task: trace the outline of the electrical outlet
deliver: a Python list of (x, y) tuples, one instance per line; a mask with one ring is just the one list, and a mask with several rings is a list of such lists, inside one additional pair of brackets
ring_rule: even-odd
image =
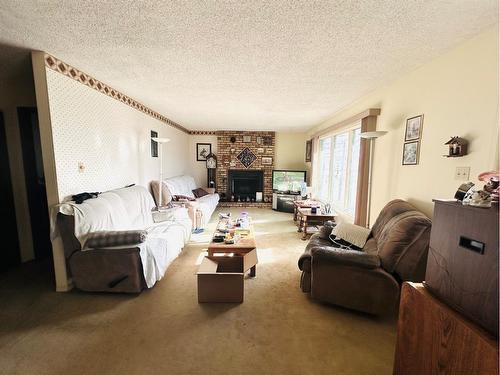
[(455, 176), (455, 180), (468, 181), (469, 179), (470, 171), (470, 167), (456, 167)]
[(79, 162), (78, 165), (78, 169), (79, 173), (83, 173), (85, 170), (85, 166), (83, 162)]

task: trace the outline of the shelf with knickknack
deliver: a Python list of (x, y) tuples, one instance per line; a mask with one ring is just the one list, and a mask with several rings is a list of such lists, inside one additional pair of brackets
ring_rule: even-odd
[(445, 157), (461, 157), (467, 155), (468, 147), (468, 141), (465, 139), (457, 136), (453, 136), (449, 141), (444, 144), (449, 146), (448, 147), (448, 155), (442, 155)]

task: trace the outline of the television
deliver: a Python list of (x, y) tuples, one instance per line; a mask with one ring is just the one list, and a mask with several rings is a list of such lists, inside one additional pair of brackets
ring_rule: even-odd
[(273, 170), (272, 177), (272, 188), (274, 193), (297, 194), (301, 194), (304, 185), (306, 180), (306, 171), (284, 170)]

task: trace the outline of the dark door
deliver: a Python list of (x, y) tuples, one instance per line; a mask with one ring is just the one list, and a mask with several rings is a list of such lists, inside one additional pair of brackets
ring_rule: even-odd
[(32, 231), (32, 235), (35, 259), (41, 259), (49, 257), (52, 253), (49, 231), (49, 218), (43, 164), (40, 136), (37, 112), (36, 108), (28, 107), (20, 107), (18, 110), (18, 118), (20, 130), (26, 186)]
[(3, 224), (0, 227), (0, 231), (3, 243), (0, 249), (0, 272), (20, 263), (20, 251), (18, 237), (17, 226), (10, 169), (7, 148), (6, 132), (2, 112), (0, 112), (0, 164), (1, 168), (0, 191), (0, 203), (2, 219)]

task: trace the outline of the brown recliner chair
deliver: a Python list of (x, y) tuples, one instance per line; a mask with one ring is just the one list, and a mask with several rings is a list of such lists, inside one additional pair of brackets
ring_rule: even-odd
[(376, 315), (380, 315), (394, 312), (399, 300), (400, 286), (403, 281), (412, 281), (419, 282), (424, 280), (431, 226), (431, 220), (407, 202), (398, 199), (390, 202), (383, 208), (371, 230), (368, 241), (361, 250), (343, 250), (335, 247), (329, 239), (323, 239), (319, 233), (312, 236), (304, 252), (299, 259), (298, 265), (302, 273), (300, 284), (302, 291), (310, 294), (313, 299)]

